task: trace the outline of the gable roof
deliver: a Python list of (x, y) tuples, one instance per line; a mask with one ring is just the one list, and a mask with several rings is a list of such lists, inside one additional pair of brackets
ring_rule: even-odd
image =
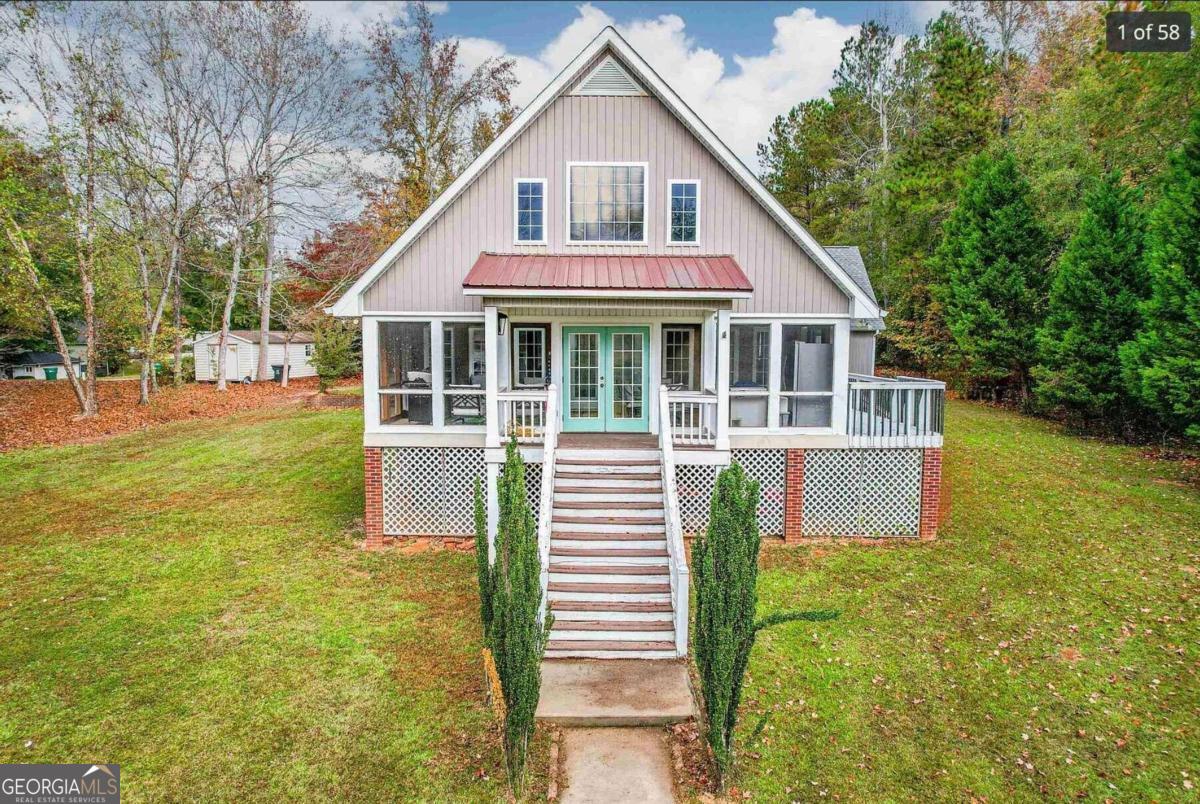
[(575, 81), (576, 77), (607, 48), (622, 64), (625, 73), (659, 99), (706, 147), (816, 263), (852, 299), (851, 314), (856, 317), (876, 317), (884, 315), (876, 302), (778, 201), (743, 163), (657, 74), (612, 26), (600, 32), (535, 98), (510, 124), (433, 203), (353, 284), (326, 312), (341, 317), (361, 316), (361, 296), (413, 242), (423, 233), (529, 124)]
[[(7, 365), (16, 366), (41, 366), (62, 365), (62, 356), (57, 352), (31, 351), (27, 352), (17, 353), (14, 357), (7, 361)], [(76, 356), (71, 356), (71, 364), (81, 364), (81, 359)]]
[(860, 251), (857, 246), (825, 246), (825, 249), (846, 272), (857, 285), (870, 297), (873, 302), (877, 301), (872, 285)]
[[(232, 338), (244, 342), (256, 345), (259, 343), (259, 331), (246, 329), (231, 329), (228, 334)], [(291, 339), (291, 344), (315, 343), (314, 338), (310, 332), (294, 332)], [(270, 344), (284, 344), (286, 340), (286, 333), (279, 331), (269, 331), (268, 336)], [(219, 335), (219, 332), (211, 332), (197, 335), (193, 343), (200, 343)]]

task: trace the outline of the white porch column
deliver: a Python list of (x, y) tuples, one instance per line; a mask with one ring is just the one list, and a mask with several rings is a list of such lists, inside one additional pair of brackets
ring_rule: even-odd
[(782, 322), (775, 321), (770, 323), (769, 348), (768, 397), (767, 428), (778, 428), (781, 403), (780, 397), (782, 366)]
[(717, 361), (716, 370), (717, 406), (716, 439), (715, 448), (719, 450), (729, 450), (729, 375), (730, 353), (730, 310), (720, 310), (717, 315)]
[[(498, 374), (499, 353), (498, 342), (498, 314), (496, 306), (485, 306), (484, 311), (485, 343), (485, 391), (486, 431), (485, 444), (487, 448), (497, 448), (501, 446), (499, 432), (499, 404), (498, 395), (499, 391)], [(493, 499), (493, 478), (489, 469), (489, 501)], [(489, 532), (494, 533), (489, 523)]]
[(379, 354), (378, 339), (379, 323), (377, 319), (363, 316), (361, 320), (362, 330), (364, 424), (365, 430), (369, 432), (377, 430), (380, 424), (380, 409), (378, 389), (379, 381)]
[(847, 414), (849, 366), (850, 321), (843, 319), (835, 323), (834, 331), (832, 419), (831, 426), (835, 433), (843, 434), (847, 432)]
[(715, 312), (705, 317), (702, 326), (702, 346), (701, 350), (702, 360), (702, 376), (701, 389), (715, 393), (717, 388), (716, 375), (717, 331), (718, 314)]
[(431, 405), (431, 425), (440, 431), (444, 426), (445, 420), (444, 409), (445, 397), (443, 393), (444, 387), (445, 362), (444, 345), (445, 336), (443, 322), (437, 319), (433, 319), (430, 324), (430, 341), (432, 364), (431, 390), (432, 394)]
[(662, 360), (661, 353), (662, 325), (660, 321), (654, 319), (650, 324), (650, 330), (649, 357), (650, 365), (646, 368), (649, 379), (648, 387), (648, 397), (643, 401), (647, 408), (649, 432), (654, 433), (659, 433), (658, 398), (659, 389), (662, 384)]

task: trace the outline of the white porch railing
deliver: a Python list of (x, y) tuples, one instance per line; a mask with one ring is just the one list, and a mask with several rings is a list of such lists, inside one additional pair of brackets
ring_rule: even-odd
[(669, 423), (674, 446), (714, 446), (717, 439), (717, 430), (718, 400), (716, 395), (693, 392), (668, 392), (664, 386), (668, 406), (659, 414), (664, 414), (662, 421)]
[(912, 377), (872, 377), (851, 374), (848, 391), (847, 430), (851, 447), (941, 447), (944, 422), (945, 383), (939, 381)]
[(659, 414), (660, 418), (659, 441), (661, 457), (667, 544), (670, 566), (670, 584), (674, 615), (674, 627), (677, 656), (686, 656), (688, 647), (690, 576), (680, 522), (680, 511), (676, 486), (672, 430), (672, 419), (670, 413), (670, 397), (667, 387), (662, 385), (659, 396)]
[(548, 606), (548, 585), (552, 529), (553, 493), (557, 438), (560, 428), (558, 405), (558, 397), (555, 385), (551, 384), (547, 389), (544, 416), (545, 425), (544, 430), (540, 499), (538, 518), (538, 546), (540, 565), (541, 608), (538, 621), (544, 622)]
[(553, 385), (545, 390), (503, 391), (498, 393), (498, 431), (502, 443), (515, 435), (518, 443), (527, 444), (543, 442), (549, 419), (548, 400), (554, 397)]

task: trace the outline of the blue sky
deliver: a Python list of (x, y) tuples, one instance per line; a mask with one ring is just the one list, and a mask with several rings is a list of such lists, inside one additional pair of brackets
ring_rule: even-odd
[[(612, 25), (751, 168), (756, 168), (755, 147), (765, 136), (772, 120), (798, 103), (828, 93), (844, 42), (857, 33), (859, 23), (869, 18), (884, 18), (901, 33), (915, 33), (950, 4), (942, 0), (915, 0), (911, 2), (604, 2), (450, 2), (431, 3), (439, 33), (459, 40), (461, 60), (469, 67), (491, 57), (513, 58), (519, 84), (513, 95), (518, 106), (529, 102), (605, 25)], [(404, 2), (341, 2), (309, 3), (308, 7), (316, 15), (353, 34), (365, 21), (382, 16), (403, 26), (408, 10)]]

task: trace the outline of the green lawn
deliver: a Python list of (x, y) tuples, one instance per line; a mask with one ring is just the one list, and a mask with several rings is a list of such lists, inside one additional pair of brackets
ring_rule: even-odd
[(349, 528), (362, 511), (361, 411), (262, 411), (225, 420), (172, 425), (98, 444), (0, 455), (0, 733), (0, 762), (119, 762), (127, 800), (196, 799), (496, 800), (504, 790), (499, 750), (482, 697), (473, 556), (447, 553), (409, 557), (361, 553)]
[[(163, 427), (89, 446), (31, 450), (0, 457), (0, 762), (119, 761), (128, 800), (196, 798), (217, 799), (497, 800), (503, 797), (501, 762), (480, 682), (473, 557), (460, 554), (365, 554), (356, 549), (352, 524), (362, 511), (360, 412), (281, 409)], [(1042, 798), (1187, 799), (1200, 784), (1200, 625), (1200, 491), (1172, 464), (1144, 461), (1135, 451), (1073, 439), (1038, 421), (955, 403), (945, 458), (952, 508), (940, 542), (883, 547), (826, 545), (765, 551), (761, 608), (836, 607), (845, 613), (834, 623), (782, 626), (761, 635), (745, 699), (739, 784), (760, 800), (901, 800)]]
[[(1093, 800), (1195, 800), (1200, 770), (1200, 489), (1174, 465), (1140, 459), (1137, 451), (1071, 438), (1049, 424), (960, 402), (950, 408), (944, 472), (950, 487), (951, 511), (938, 542), (885, 548), (845, 546), (768, 550), (760, 583), (761, 610), (830, 606), (844, 612), (833, 624), (783, 626), (760, 636), (744, 700), (742, 784), (764, 800), (831, 798), (862, 800), (992, 800), (1087, 797)], [(750, 732), (770, 713), (758, 740)]]

